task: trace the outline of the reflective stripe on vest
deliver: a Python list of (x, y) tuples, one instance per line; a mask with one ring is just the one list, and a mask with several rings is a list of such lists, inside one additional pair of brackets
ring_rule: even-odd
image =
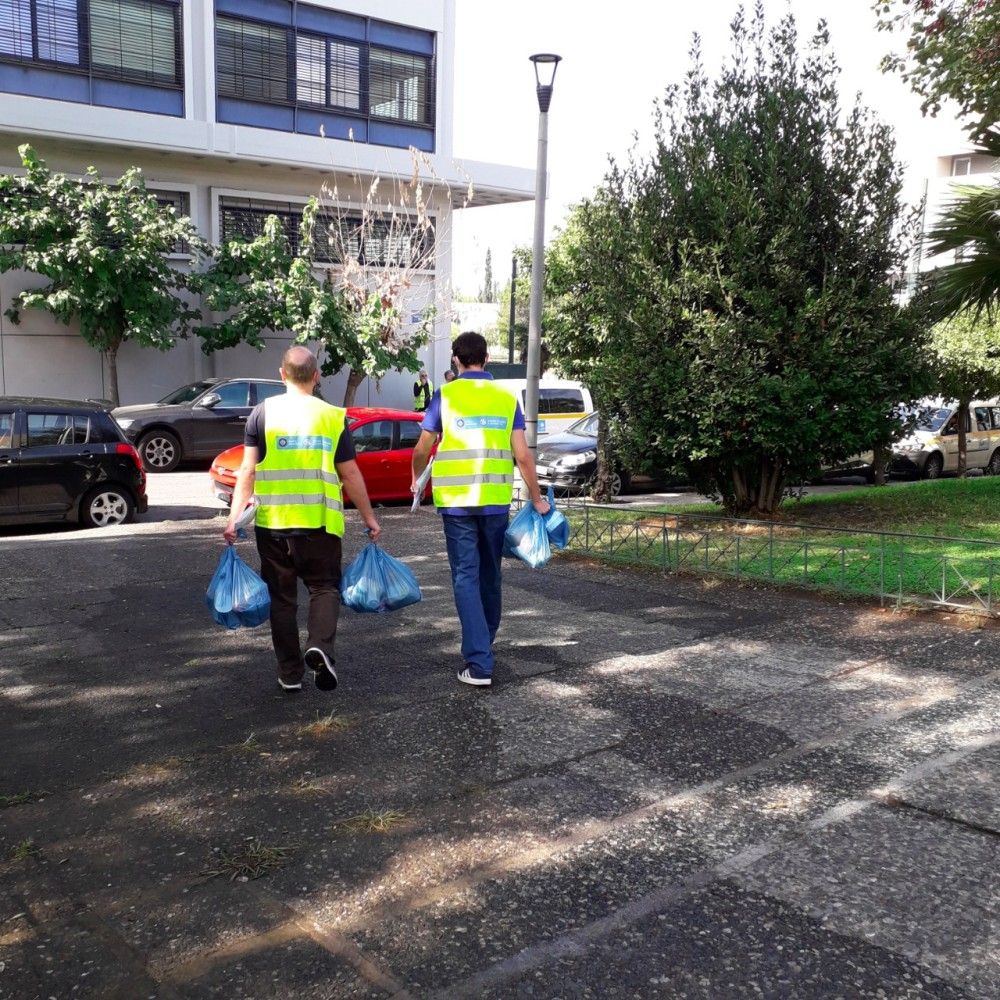
[(315, 398), (294, 392), (266, 399), (264, 406), (265, 454), (256, 471), (257, 525), (276, 530), (297, 528), (322, 529), (341, 537), (344, 530), (343, 501), (340, 480), (335, 468), (335, 455), (347, 412)]
[(458, 507), (509, 506), (513, 490), (513, 460), (510, 442), (516, 408), (514, 397), (485, 378), (459, 378), (440, 387), (442, 436), (432, 469), (433, 496), (437, 507)]

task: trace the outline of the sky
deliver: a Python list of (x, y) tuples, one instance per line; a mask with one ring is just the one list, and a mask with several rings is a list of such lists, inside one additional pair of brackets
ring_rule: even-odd
[[(626, 155), (637, 132), (641, 148), (650, 146), (652, 103), (670, 83), (679, 82), (690, 65), (688, 53), (693, 32), (701, 37), (705, 65), (711, 75), (729, 52), (729, 26), (739, 0), (603, 0), (506, 0), (501, 5), (478, 0), (457, 0), (454, 130), (454, 156), (534, 168), (538, 115), (530, 53), (551, 51), (561, 55), (549, 119), (549, 196), (545, 220), (550, 235), (573, 203), (592, 192), (604, 175), (610, 155)], [(924, 179), (934, 170), (934, 158), (965, 149), (961, 130), (946, 112), (936, 120), (921, 116), (919, 99), (896, 77), (881, 74), (879, 59), (902, 40), (876, 31), (871, 0), (766, 0), (767, 17), (773, 21), (789, 10), (796, 16), (801, 37), (809, 38), (821, 16), (827, 19), (833, 49), (841, 65), (841, 101), (846, 105), (859, 91), (863, 102), (896, 130), (899, 157), (907, 167), (905, 197), (916, 203), (922, 195)], [(492, 251), (494, 276), (502, 282), (509, 276), (511, 248), (532, 242), (533, 202), (515, 205), (471, 208), (455, 213), (453, 241), (453, 282), (456, 292), (475, 295), (481, 286), (487, 247)]]

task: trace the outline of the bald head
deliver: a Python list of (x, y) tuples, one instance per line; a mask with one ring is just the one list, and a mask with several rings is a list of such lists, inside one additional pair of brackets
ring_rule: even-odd
[(283, 355), (281, 366), (281, 370), (285, 380), (298, 386), (307, 387), (315, 383), (317, 379), (318, 367), (316, 356), (306, 347), (297, 345), (289, 348)]

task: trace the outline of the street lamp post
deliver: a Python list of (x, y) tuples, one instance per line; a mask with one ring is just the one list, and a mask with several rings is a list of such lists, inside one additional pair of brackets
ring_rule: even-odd
[(549, 53), (540, 53), (529, 57), (534, 65), (539, 112), (534, 231), (532, 258), (525, 405), (526, 436), (528, 445), (533, 452), (537, 450), (538, 403), (541, 360), (541, 328), (544, 270), (544, 239), (548, 130), (548, 112), (552, 96), (554, 80), (560, 56)]

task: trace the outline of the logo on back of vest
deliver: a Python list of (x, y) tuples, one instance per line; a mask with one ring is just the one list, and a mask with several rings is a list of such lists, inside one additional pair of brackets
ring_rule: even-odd
[(473, 417), (458, 418), (455, 422), (457, 428), (464, 429), (494, 429), (499, 430), (506, 429), (507, 425), (507, 418), (496, 416), (471, 416)]
[(317, 450), (328, 451), (332, 450), (332, 442), (330, 438), (323, 436), (279, 436), (276, 443), (279, 450)]

